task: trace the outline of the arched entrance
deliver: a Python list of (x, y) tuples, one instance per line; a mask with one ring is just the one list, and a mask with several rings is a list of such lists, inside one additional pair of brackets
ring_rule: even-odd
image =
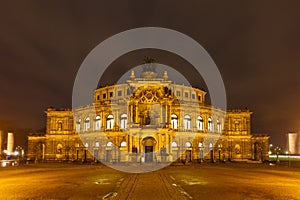
[(142, 144), (144, 149), (144, 153), (143, 155), (145, 159), (145, 162), (153, 162), (154, 160), (154, 156), (153, 152), (155, 148), (156, 142), (156, 140), (152, 137), (147, 137), (142, 140)]

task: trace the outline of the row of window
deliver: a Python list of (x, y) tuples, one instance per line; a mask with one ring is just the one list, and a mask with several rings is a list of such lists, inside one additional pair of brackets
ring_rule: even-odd
[[(119, 97), (123, 96), (123, 91), (122, 90), (118, 90), (117, 92), (117, 96)], [(110, 98), (111, 98), (115, 96), (114, 92), (110, 92), (108, 93)], [(106, 99), (107, 97), (107, 93), (102, 93), (102, 99)], [(130, 95), (131, 93), (129, 89), (127, 91), (127, 95)], [(97, 100), (100, 100), (100, 95), (97, 95)]]
[[(184, 92), (184, 98), (189, 98), (189, 92)], [(176, 96), (179, 97), (181, 96), (181, 92), (180, 91), (176, 91)], [(191, 95), (191, 99), (193, 99), (193, 101), (196, 97), (196, 96), (193, 92)], [(201, 101), (201, 97), (199, 94), (198, 99), (198, 101)]]
[[(127, 145), (128, 144), (124, 141), (120, 143), (122, 144), (119, 146), (123, 147), (126, 147)], [(112, 147), (113, 145), (113, 143), (111, 142), (109, 142), (105, 145), (108, 147)], [(95, 142), (95, 147), (100, 147), (100, 143), (99, 142)], [(84, 147), (88, 148), (89, 146), (90, 145), (86, 142), (84, 145)]]
[[(184, 92), (184, 96), (185, 98), (189, 98), (189, 94), (191, 93), (188, 92)], [(121, 91), (117, 91), (117, 96), (120, 97), (123, 95), (122, 91), (120, 90)], [(110, 92), (108, 93), (110, 98), (114, 97), (114, 92)], [(176, 91), (176, 96), (179, 97), (181, 96), (181, 91)], [(102, 94), (102, 99), (106, 99), (107, 98), (107, 94), (105, 93)], [(191, 95), (191, 99), (193, 99), (193, 101), (196, 97), (196, 96), (193, 92)], [(201, 97), (202, 96), (198, 95), (198, 101), (201, 101)], [(100, 100), (100, 95), (97, 95), (97, 100)], [(130, 95), (130, 92), (127, 92), (127, 95)]]
[[(171, 145), (174, 149), (175, 148), (179, 147), (177, 143), (178, 142), (173, 141)], [(185, 147), (188, 148), (192, 147), (192, 143), (188, 141), (188, 142), (185, 143)], [(126, 147), (127, 145), (126, 141), (122, 141), (120, 145), (120, 147)], [(113, 143), (112, 142), (108, 142), (106, 145), (106, 147), (112, 147), (113, 145)], [(198, 145), (199, 148), (204, 148), (204, 146), (202, 142), (199, 142)], [(95, 147), (100, 147), (100, 146), (99, 142), (95, 142)], [(84, 145), (86, 148), (89, 147), (89, 144), (86, 142)], [(210, 149), (211, 147), (212, 149), (213, 145), (211, 142), (209, 145)]]
[[(106, 129), (110, 130), (113, 129), (114, 123), (114, 116), (111, 114), (107, 116), (106, 121)], [(183, 125), (185, 130), (191, 130), (191, 119), (190, 115), (186, 115), (184, 116)], [(122, 114), (120, 117), (120, 128), (123, 129), (127, 128), (127, 114)], [(196, 123), (196, 126), (198, 130), (203, 131), (204, 129), (204, 121), (202, 117), (198, 115)], [(172, 114), (171, 117), (171, 125), (173, 129), (178, 129), (178, 117), (176, 114)], [(101, 120), (100, 116), (96, 116), (95, 120), (94, 121), (94, 130), (100, 130), (101, 126)], [(87, 117), (84, 121), (84, 131), (88, 131), (91, 127), (90, 117)], [(214, 131), (214, 126), (213, 121), (211, 117), (209, 117), (208, 120), (207, 125), (208, 131)], [(81, 130), (81, 119), (79, 119), (76, 124), (76, 130), (79, 131)], [(219, 120), (218, 119), (216, 123), (217, 125), (217, 129), (216, 131), (220, 133), (221, 131), (221, 124)]]
[[(190, 115), (185, 115), (184, 117), (183, 126), (184, 124), (184, 129), (189, 130), (191, 130), (191, 119)], [(204, 129), (204, 122), (202, 117), (200, 116), (197, 117), (196, 125), (197, 129), (201, 131), (205, 130)], [(173, 129), (178, 129), (178, 116), (176, 114), (172, 114), (171, 117), (171, 124)], [(211, 117), (209, 117), (207, 127), (208, 127), (208, 131), (212, 131), (214, 130), (214, 126), (213, 121)], [(221, 124), (219, 120), (217, 120), (217, 132), (221, 133)]]
[[(110, 129), (109, 130), (113, 129), (114, 123), (114, 116), (111, 114), (107, 116), (106, 121), (106, 129)], [(120, 128), (123, 129), (127, 128), (127, 114), (123, 114), (121, 115), (120, 124)], [(101, 126), (101, 120), (100, 116), (96, 116), (94, 122), (94, 130), (100, 130)], [(83, 129), (84, 131), (88, 131), (91, 127), (91, 124), (90, 119), (88, 116), (84, 121), (84, 125)], [(79, 119), (76, 124), (76, 130), (79, 131), (81, 130), (81, 119)]]
[[(106, 93), (103, 93), (102, 96), (103, 99), (106, 99), (107, 95)], [(109, 97), (112, 98), (114, 94), (113, 92), (109, 92)], [(118, 94), (118, 96), (122, 96), (122, 91), (119, 91)], [(100, 100), (100, 95), (97, 95), (97, 100)]]
[[(192, 147), (192, 143), (188, 141), (188, 142), (185, 143), (185, 147), (188, 148)], [(179, 147), (177, 146), (179, 145), (175, 142), (172, 142), (172, 144), (171, 144), (173, 148)], [(202, 142), (199, 142), (198, 145), (199, 148), (204, 148), (204, 146)], [(213, 143), (210, 143), (209, 146), (211, 149), (213, 147)]]

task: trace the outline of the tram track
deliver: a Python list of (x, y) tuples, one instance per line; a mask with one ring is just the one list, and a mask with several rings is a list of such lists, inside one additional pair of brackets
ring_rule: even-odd
[(135, 174), (130, 174), (126, 177), (125, 177), (117, 191), (116, 190), (117, 195), (110, 199), (126, 200), (124, 199), (165, 199), (163, 200), (172, 199), (182, 200), (189, 199), (180, 191), (179, 191), (177, 187), (174, 187), (173, 180), (165, 174), (161, 172), (149, 172), (151, 173)]

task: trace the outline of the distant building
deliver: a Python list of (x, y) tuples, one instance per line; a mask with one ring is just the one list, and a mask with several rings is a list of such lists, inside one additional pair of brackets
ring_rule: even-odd
[(300, 154), (300, 133), (288, 133), (287, 136), (287, 147), (289, 154)]
[(4, 157), (13, 155), (14, 151), (14, 134), (10, 132), (5, 132), (7, 131), (0, 130), (0, 152), (1, 158), (5, 158)]
[(91, 160), (96, 159), (102, 162), (138, 162), (142, 160), (146, 162), (161, 162), (165, 161), (172, 162), (180, 161), (191, 162), (196, 162), (203, 159), (212, 160), (227, 159), (234, 160), (268, 160), (269, 135), (251, 135), (250, 120), (251, 112), (247, 110), (231, 110), (225, 111), (206, 104), (205, 99), (206, 92), (197, 88), (176, 84), (169, 80), (167, 72), (161, 78), (157, 77), (157, 73), (149, 67), (144, 69), (140, 78), (136, 77), (133, 70), (129, 79), (126, 83), (108, 86), (96, 89), (94, 93), (94, 100), (93, 104), (73, 109), (47, 108), (46, 113), (46, 133), (42, 135), (34, 135), (28, 136), (28, 158), (42, 160)]
[(9, 155), (12, 155), (14, 152), (14, 134), (10, 132), (9, 132), (7, 136), (7, 153), (5, 154)]

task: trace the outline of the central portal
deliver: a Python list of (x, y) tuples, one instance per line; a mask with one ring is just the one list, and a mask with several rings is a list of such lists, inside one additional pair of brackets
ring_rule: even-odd
[(145, 162), (153, 162), (153, 146), (145, 146)]
[(153, 152), (155, 148), (156, 142), (156, 140), (152, 137), (147, 137), (145, 138), (144, 138), (142, 143), (144, 147), (145, 162), (153, 162), (154, 160), (154, 156)]

